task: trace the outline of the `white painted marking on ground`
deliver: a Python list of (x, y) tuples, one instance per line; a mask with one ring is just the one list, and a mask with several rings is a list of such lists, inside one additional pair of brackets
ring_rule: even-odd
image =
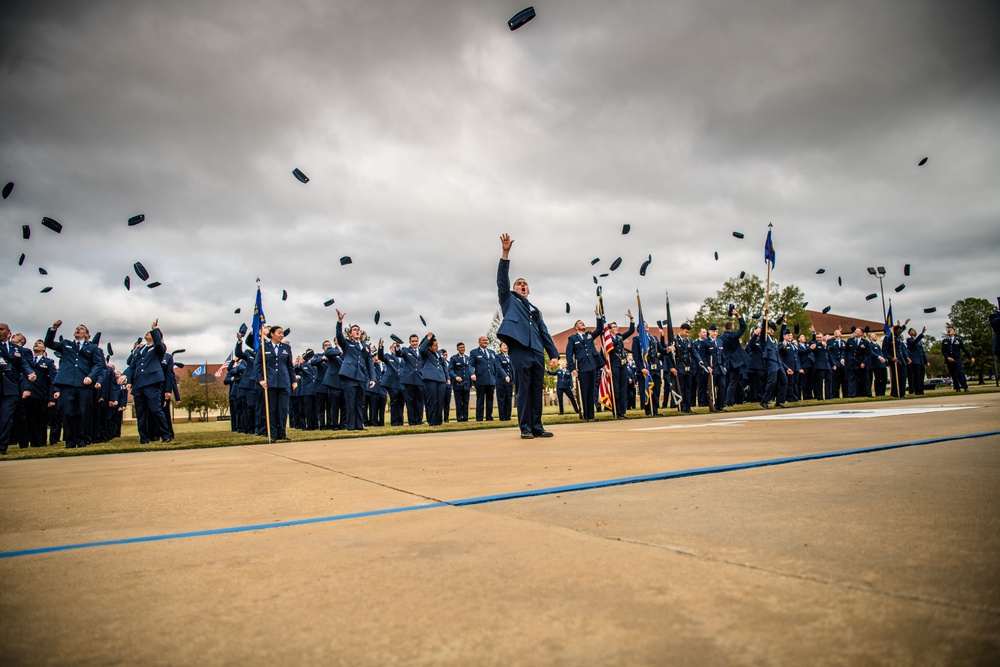
[(704, 423), (662, 426), (632, 429), (638, 431), (645, 431), (690, 428), (737, 426), (749, 421), (797, 420), (818, 419), (862, 419), (882, 417), (900, 416), (970, 409), (984, 407), (980, 405), (937, 405), (935, 406), (919, 406), (861, 409), (823, 410), (790, 413), (778, 411), (771, 411), (761, 415), (720, 419)]

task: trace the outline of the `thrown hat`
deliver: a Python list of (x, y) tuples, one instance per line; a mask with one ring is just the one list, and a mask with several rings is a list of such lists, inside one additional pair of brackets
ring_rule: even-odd
[(598, 257), (596, 258), (595, 258), (591, 261), (591, 265), (593, 265), (597, 264), (600, 260), (600, 258)]
[(344, 256), (340, 258), (340, 263), (343, 267), (343, 265), (347, 265), (352, 263), (352, 258), (348, 256)]
[(928, 157), (925, 157), (918, 162), (918, 166), (922, 166), (926, 164), (928, 160)]
[(904, 267), (904, 276), (909, 276), (910, 274), (910, 264), (905, 264)]
[(282, 296), (281, 300), (284, 301), (288, 300), (287, 299), (287, 292), (286, 290), (282, 290)]
[(838, 285), (841, 286), (842, 286), (842, 277), (840, 276), (838, 276)]
[(126, 276), (124, 279), (124, 285), (127, 291), (131, 291), (130, 290), (131, 283), (130, 276)]
[(290, 334), (291, 330), (290, 328), (286, 328), (284, 329), (283, 330), (283, 335), (287, 337)]
[(375, 315), (374, 316), (374, 323), (377, 325), (379, 323), (380, 317), (380, 311), (376, 311)]
[(240, 334), (244, 335), (247, 333), (248, 327), (245, 323), (242, 323), (239, 328), (238, 331)]
[(43, 217), (41, 224), (45, 227), (51, 230), (56, 233), (61, 233), (62, 229), (62, 224), (55, 220), (47, 217)]
[(570, 305), (567, 301), (566, 303), (566, 313), (569, 314), (570, 312)]
[(173, 351), (170, 354), (173, 356), (179, 354), (185, 353), (186, 349), (185, 348), (181, 348)]
[(47, 270), (41, 267), (38, 267), (38, 271), (40, 275), (48, 275), (48, 274)]
[(628, 234), (630, 231), (630, 225), (629, 223), (625, 223), (624, 225), (623, 223), (622, 234), (624, 235)]
[(396, 343), (399, 344), (403, 344), (404, 341), (397, 335), (395, 334), (390, 334), (390, 338)]
[(14, 182), (8, 182), (3, 188), (2, 193), (2, 197), (5, 201), (7, 199), (12, 191), (14, 186)]
[(864, 333), (870, 333), (870, 328), (867, 324), (864, 328)]
[(865, 297), (866, 301), (869, 301), (874, 299), (878, 297), (878, 293), (871, 293)]
[(816, 272), (816, 274), (824, 274), (826, 270), (824, 269), (826, 268), (819, 268)]
[(419, 318), (423, 326), (427, 326), (424, 317), (421, 315)]
[(735, 238), (742, 239), (744, 238), (744, 233), (735, 231), (731, 233)]
[(803, 302), (802, 304), (802, 308), (805, 309), (808, 305), (809, 302)]
[(298, 168), (294, 168), (292, 172), (296, 179), (297, 179), (304, 184), (309, 182), (310, 179)]
[(640, 275), (645, 277), (647, 269), (651, 262), (651, 254), (648, 259), (644, 261), (640, 268)]
[(829, 306), (827, 306), (823, 308), (822, 312), (823, 314), (827, 314), (831, 309), (833, 307)]
[(152, 289), (157, 287), (161, 285), (161, 283), (159, 282), (154, 282), (156, 281), (147, 284), (148, 289)]
[(144, 281), (148, 280), (149, 276), (147, 271), (143, 265), (139, 262), (135, 262), (133, 266), (134, 270), (138, 277)]
[(904, 288), (905, 290), (905, 284), (900, 284), (895, 288), (895, 292), (901, 292)]
[(241, 313), (241, 309), (242, 308), (238, 307), (234, 310), (234, 314), (239, 314)]
[(388, 327), (392, 327), (391, 322), (387, 321), (384, 321), (383, 324)]
[(97, 332), (93, 337), (91, 341), (94, 345), (98, 345), (99, 346), (102, 334), (101, 332)]
[(762, 316), (762, 314), (758, 313), (754, 313), (751, 315), (751, 319), (756, 320), (761, 318)]
[(24, 253), (22, 253), (18, 261), (18, 266), (22, 266), (24, 262), (26, 257)]
[(853, 334), (857, 329), (856, 325), (854, 325), (852, 324), (850, 328), (850, 332)]
[(40, 293), (46, 293), (50, 292), (53, 288), (50, 286), (49, 286), (42, 288), (40, 291)]
[(527, 7), (517, 13), (507, 21), (510, 31), (516, 30), (536, 17), (534, 7)]
[(740, 279), (744, 279), (746, 275), (746, 273), (745, 271), (741, 271), (740, 274)]
[(113, 350), (110, 340), (106, 346), (107, 352), (109, 357), (114, 355)]
[(715, 252), (714, 253), (714, 257), (716, 261), (719, 259), (719, 255), (717, 251)]
[(615, 260), (611, 263), (610, 270), (613, 271), (617, 270), (620, 266), (622, 262), (622, 258), (620, 257)]
[(22, 237), (25, 241), (26, 240), (30, 239), (30, 226), (25, 224), (26, 225), (22, 225)]
[(335, 303), (335, 299), (332, 298), (324, 302), (324, 307), (328, 307)]
[(135, 226), (145, 221), (145, 214), (139, 214), (130, 218), (129, 218), (127, 223), (129, 227)]
[(602, 278), (609, 277), (610, 274), (608, 273), (603, 273), (598, 276)]
[(926, 314), (930, 314), (936, 312), (936, 307), (929, 307), (931, 308), (926, 308), (922, 311)]

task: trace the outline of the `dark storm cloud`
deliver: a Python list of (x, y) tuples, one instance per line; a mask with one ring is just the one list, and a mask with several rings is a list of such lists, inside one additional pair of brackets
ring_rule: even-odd
[[(10, 294), (4, 316), (39, 335), (53, 319), (82, 320), (127, 342), (158, 316), (172, 342), (210, 360), (223, 358), (251, 303), (259, 275), (269, 318), (291, 327), (297, 350), (331, 336), (336, 313), (321, 304), (330, 298), (373, 335), (421, 333), (420, 314), (448, 345), (485, 331), (497, 306), (494, 275), (502, 230), (514, 235), (513, 271), (530, 279), (534, 298), (558, 331), (594, 309), (593, 256), (623, 257), (623, 267), (603, 281), (610, 312), (625, 314), (639, 286), (652, 304), (669, 288), (675, 317), (687, 317), (728, 278), (744, 270), (760, 274), (766, 223), (774, 222), (779, 258), (775, 281), (802, 286), (811, 302), (830, 303), (836, 313), (877, 318), (862, 298), (873, 286), (865, 266), (914, 264), (914, 275), (893, 302), (912, 310), (937, 304), (942, 325), (949, 303), (1000, 284), (990, 249), (996, 247), (999, 78), (995, 2), (679, 2), (547, 2), (536, 5), (539, 18), (512, 34), (504, 21), (523, 6), (504, 2), (259, 2), (9, 2), (0, 25), (0, 86), (4, 91), (0, 129), (0, 180), (18, 183), (0, 211)], [(134, 261), (141, 261), (161, 287), (121, 286)], [(37, 226), (44, 214), (65, 223), (59, 239)], [(37, 266), (46, 266), (54, 290), (40, 299)], [(19, 241), (20, 224), (34, 224), (31, 242)], [(312, 179), (304, 186), (290, 174), (298, 166)], [(641, 280), (637, 270), (650, 252), (655, 259)], [(140, 212), (148, 219), (133, 229), (125, 221)], [(375, 309), (394, 327), (373, 324)], [(21, 251), (30, 270), (14, 271)]]

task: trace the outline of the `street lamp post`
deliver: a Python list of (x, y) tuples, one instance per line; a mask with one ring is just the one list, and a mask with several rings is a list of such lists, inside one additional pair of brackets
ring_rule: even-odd
[(868, 267), (867, 270), (870, 275), (874, 276), (879, 280), (880, 286), (881, 301), (882, 301), (883, 316), (882, 321), (885, 322), (887, 316), (883, 282), (886, 272), (885, 267), (880, 266), (876, 268), (874, 267)]

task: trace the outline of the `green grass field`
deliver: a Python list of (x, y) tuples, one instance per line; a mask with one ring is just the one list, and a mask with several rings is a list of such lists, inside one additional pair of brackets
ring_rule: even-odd
[[(228, 421), (187, 421), (177, 420), (174, 424), (176, 439), (167, 445), (140, 445), (135, 424), (124, 424), (121, 437), (108, 443), (94, 444), (82, 449), (66, 449), (62, 443), (46, 447), (21, 449), (14, 444), (0, 461), (147, 451), (187, 449), (263, 444), (267, 439), (232, 432)], [(516, 430), (516, 412), (514, 421), (471, 422), (459, 423), (451, 421), (441, 426), (366, 427), (363, 432), (323, 431), (302, 431), (289, 428), (286, 434), (294, 441), (307, 441), (409, 434), (505, 428)], [(841, 399), (830, 401), (800, 401), (791, 405), (797, 407), (824, 406), (842, 404), (909, 401), (910, 397), (902, 399), (881, 397), (875, 398)], [(574, 412), (559, 416), (557, 407), (549, 406), (544, 409), (545, 425), (576, 423), (580, 421)], [(659, 417), (648, 417), (639, 410), (628, 411), (628, 419), (668, 419), (685, 418), (675, 410), (661, 410)], [(759, 405), (752, 403), (727, 408), (726, 413), (763, 411)], [(991, 393), (1000, 391), (996, 386), (972, 386), (972, 393)], [(937, 394), (943, 397), (955, 395), (950, 389), (932, 391), (925, 394), (923, 398), (932, 398)], [(597, 421), (613, 421), (608, 412), (597, 413)], [(695, 413), (706, 414), (707, 408), (695, 408)]]

